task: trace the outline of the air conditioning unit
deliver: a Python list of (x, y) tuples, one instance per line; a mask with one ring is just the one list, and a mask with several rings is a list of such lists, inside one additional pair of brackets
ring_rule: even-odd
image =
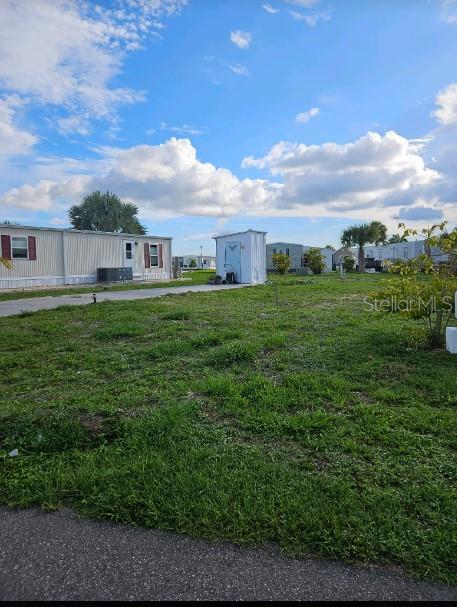
[(133, 280), (133, 271), (131, 267), (125, 267), (121, 268), (97, 268), (97, 282), (121, 282)]

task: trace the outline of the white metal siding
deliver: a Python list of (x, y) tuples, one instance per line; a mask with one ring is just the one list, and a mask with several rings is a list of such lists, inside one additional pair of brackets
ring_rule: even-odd
[[(23, 237), (32, 236), (36, 237), (36, 261), (21, 259), (12, 260), (13, 266), (12, 271), (0, 264), (0, 288), (24, 288), (40, 286), (54, 286), (68, 284), (96, 283), (97, 268), (108, 267), (124, 267), (124, 241), (136, 242), (133, 272), (136, 279), (146, 280), (167, 279), (171, 277), (171, 240), (149, 236), (87, 233), (47, 229), (40, 229), (0, 226), (0, 234)], [(144, 259), (144, 246), (146, 242), (153, 244), (162, 244), (163, 268), (145, 268)]]
[(57, 281), (62, 278), (63, 274), (62, 239), (62, 232), (55, 232), (38, 230), (0, 227), (0, 235), (5, 235), (21, 237), (35, 236), (36, 242), (36, 260), (32, 261), (27, 259), (12, 259), (13, 269), (9, 269), (0, 264), (0, 288), (8, 288), (34, 286), (42, 284), (43, 278), (49, 277), (54, 281), (50, 284), (62, 284)]

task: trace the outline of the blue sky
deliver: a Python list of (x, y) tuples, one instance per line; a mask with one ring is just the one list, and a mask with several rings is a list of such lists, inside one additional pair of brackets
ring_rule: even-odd
[(66, 226), (66, 209), (93, 189), (109, 189), (138, 204), (141, 219), (151, 233), (174, 236), (176, 253), (214, 250), (211, 235), (251, 227), (268, 231), (268, 240), (287, 240), (315, 245), (337, 244), (342, 230), (353, 223), (380, 218), (393, 232), (400, 216), (417, 227), (445, 217), (454, 226), (457, 221), (456, 125), (457, 121), (457, 2), (450, 0), (270, 0), (117, 0), (86, 4), (77, 0), (41, 0), (37, 3), (3, 0), (0, 11), (0, 217), (26, 224)]

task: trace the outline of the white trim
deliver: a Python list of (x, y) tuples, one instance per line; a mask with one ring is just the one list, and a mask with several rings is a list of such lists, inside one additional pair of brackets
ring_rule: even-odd
[[(16, 260), (29, 260), (29, 241), (28, 236), (21, 236), (9, 235), (10, 237), (11, 257), (11, 261)], [(18, 239), (25, 240), (26, 242), (26, 249), (27, 253), (26, 257), (15, 257), (14, 254), (14, 250), (13, 241), (14, 239)]]

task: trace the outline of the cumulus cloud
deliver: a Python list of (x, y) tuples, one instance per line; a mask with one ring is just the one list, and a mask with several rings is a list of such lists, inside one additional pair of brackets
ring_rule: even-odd
[(36, 102), (63, 107), (69, 112), (69, 117), (60, 119), (57, 125), (62, 132), (69, 132), (73, 129), (81, 134), (88, 133), (89, 115), (95, 119), (114, 119), (118, 106), (142, 99), (142, 93), (125, 88), (112, 87), (111, 82), (121, 69), (125, 54), (129, 51), (140, 48), (144, 39), (162, 27), (158, 19), (162, 15), (174, 15), (185, 5), (187, 0), (119, 0), (116, 9), (106, 9), (96, 4), (77, 0), (41, 0), (37, 2), (18, 2), (14, 0), (3, 0), (0, 5), (0, 84), (5, 90), (25, 96)]
[(25, 103), (16, 95), (11, 95), (0, 100), (0, 158), (4, 160), (8, 157), (27, 154), (31, 152), (38, 140), (36, 136), (29, 132), (18, 127), (15, 120), (16, 116), (16, 111)]
[(419, 155), (418, 144), (412, 144), (392, 130), (383, 135), (371, 132), (352, 143), (343, 144), (329, 143), (309, 146), (297, 143), (281, 142), (272, 147), (264, 157), (258, 158), (248, 157), (243, 160), (243, 168), (252, 167), (269, 170), (272, 175), (282, 177), (284, 182), (280, 203), (282, 208), (296, 208), (301, 206), (322, 205), (328, 210), (342, 212), (346, 210), (370, 208), (374, 203), (381, 207), (385, 199), (390, 195), (429, 185), (440, 178), (438, 172), (426, 167), (423, 158)]
[(61, 204), (68, 206), (81, 198), (85, 193), (98, 189), (115, 191), (121, 198), (135, 202), (139, 206), (142, 217), (192, 215), (222, 217), (239, 213), (252, 214), (266, 212), (273, 206), (283, 186), (260, 179), (239, 179), (230, 171), (199, 160), (195, 149), (189, 140), (172, 138), (166, 142), (157, 146), (141, 145), (126, 149), (104, 148), (100, 151), (104, 156), (104, 164), (108, 169), (101, 175), (75, 175), (61, 182), (43, 180), (35, 185), (12, 189), (0, 197), (0, 207), (13, 207), (40, 210), (50, 210)]
[(457, 122), (457, 83), (452, 83), (438, 93), (435, 103), (438, 107), (431, 113), (441, 124), (446, 125)]
[(240, 30), (230, 31), (230, 41), (234, 44), (239, 48), (243, 50), (247, 50), (250, 46), (252, 41), (252, 35), (248, 32)]
[(314, 107), (307, 111), (300, 113), (296, 115), (296, 122), (304, 124), (308, 122), (311, 118), (319, 114), (320, 110), (318, 107)]

